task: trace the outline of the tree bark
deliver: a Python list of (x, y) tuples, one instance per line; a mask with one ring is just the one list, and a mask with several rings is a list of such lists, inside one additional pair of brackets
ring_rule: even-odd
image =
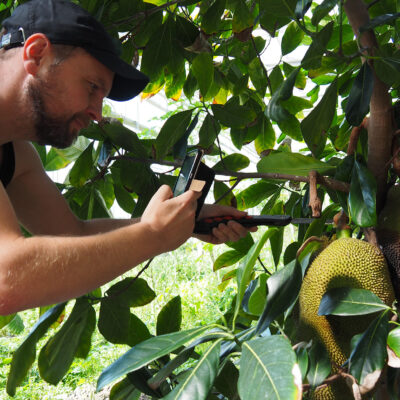
[[(382, 82), (374, 72), (374, 87), (370, 103), (370, 117), (368, 123), (368, 166), (370, 170), (375, 177), (377, 182), (377, 212), (379, 212), (383, 206), (387, 189), (387, 184), (388, 162), (391, 158), (391, 144), (394, 131), (392, 122), (391, 99), (387, 85)], [(356, 37), (359, 38), (362, 49), (366, 55), (372, 56), (378, 46), (374, 31), (367, 31), (360, 35), (359, 28), (364, 25), (369, 21), (369, 16), (367, 7), (363, 0), (347, 0), (344, 6), (345, 11)]]

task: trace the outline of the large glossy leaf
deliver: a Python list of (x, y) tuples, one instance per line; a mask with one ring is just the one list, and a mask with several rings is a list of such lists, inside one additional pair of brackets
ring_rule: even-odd
[(225, 252), (218, 256), (213, 265), (213, 270), (216, 271), (223, 268), (234, 264), (244, 257), (243, 253), (236, 250), (230, 250), (226, 252)]
[(77, 186), (83, 186), (90, 176), (93, 166), (93, 150), (94, 142), (92, 142), (85, 150), (78, 159), (77, 159), (69, 173), (69, 180), (72, 185)]
[(297, 297), (302, 283), (302, 271), (300, 266), (295, 259), (292, 262), (276, 272), (267, 280), (268, 293), (267, 295), (266, 306), (258, 322), (256, 329), (256, 333), (260, 334), (266, 330), (272, 321), (285, 311), (293, 304)]
[(213, 343), (206, 349), (200, 359), (187, 375), (184, 380), (174, 390), (164, 397), (165, 400), (183, 400), (187, 399), (196, 400), (202, 400), (206, 398), (212, 386), (218, 372), (221, 338)]
[(307, 374), (307, 379), (309, 383), (312, 387), (316, 387), (322, 384), (329, 374), (331, 370), (331, 363), (329, 357), (325, 348), (318, 340), (312, 346), (309, 353), (309, 357), (310, 361), (309, 370)]
[(241, 192), (236, 195), (237, 202), (239, 210), (244, 210), (255, 207), (261, 202), (272, 195), (277, 191), (278, 187), (277, 185), (266, 181), (260, 180), (260, 181), (248, 187)]
[(390, 350), (394, 352), (394, 353), (399, 359), (400, 355), (400, 328), (399, 326), (390, 331), (387, 340), (387, 344)]
[(357, 161), (355, 161), (352, 173), (349, 198), (349, 210), (351, 219), (358, 225), (362, 227), (366, 227), (375, 226), (377, 222), (376, 209), (376, 182), (374, 177), (365, 165)]
[(258, 172), (263, 173), (269, 173), (295, 175), (307, 176), (311, 170), (315, 170), (321, 174), (330, 174), (334, 171), (334, 167), (312, 157), (303, 155), (298, 153), (278, 152), (274, 152), (263, 158), (258, 162), (257, 167)]
[(301, 380), (300, 371), (296, 363), (296, 356), (289, 342), (281, 336), (271, 336), (254, 339), (243, 343), (243, 350), (240, 362), (240, 368), (238, 386), (240, 398), (243, 400), (266, 399), (271, 400), (297, 400), (301, 398)]
[(223, 13), (225, 9), (226, 0), (216, 0), (206, 11), (202, 18), (201, 25), (202, 30), (207, 34), (212, 34), (218, 31), (221, 24), (221, 18)]
[(110, 124), (105, 124), (102, 126), (102, 130), (107, 136), (113, 144), (117, 145), (130, 152), (136, 157), (143, 158), (147, 157), (148, 153), (146, 149), (141, 142), (136, 133), (127, 128), (119, 123), (112, 123)]
[(220, 371), (214, 383), (215, 388), (222, 394), (227, 398), (233, 400), (239, 400), (237, 385), (239, 374), (238, 368), (236, 367), (232, 361), (227, 361)]
[(212, 110), (215, 118), (223, 125), (229, 127), (238, 128), (242, 128), (246, 126), (252, 122), (256, 119), (256, 114), (254, 110), (246, 106), (241, 106), (237, 104), (227, 102), (225, 105), (213, 104), (212, 106)]
[(256, 279), (251, 282), (246, 291), (244, 296), (242, 305), (245, 312), (255, 315), (261, 315), (265, 307), (267, 291), (267, 274), (264, 273), (259, 275)]
[(304, 36), (304, 31), (300, 29), (299, 25), (295, 22), (291, 22), (287, 27), (284, 34), (282, 38), (281, 46), (282, 52), (282, 56), (290, 53), (298, 47), (302, 40)]
[(346, 119), (352, 126), (359, 126), (363, 120), (368, 111), (374, 83), (373, 71), (367, 62), (364, 62), (353, 83), (345, 110)]
[(371, 20), (366, 24), (359, 28), (359, 32), (362, 33), (368, 30), (373, 29), (379, 26), (386, 24), (390, 24), (400, 17), (400, 13), (396, 13), (392, 14), (388, 13), (387, 14), (381, 15)]
[(388, 312), (383, 312), (372, 322), (365, 333), (360, 338), (350, 356), (349, 363), (349, 371), (351, 375), (355, 377), (360, 384), (363, 384), (369, 375), (379, 372), (383, 369), (387, 356), (386, 347), (388, 332)]
[(334, 288), (325, 293), (321, 300), (318, 312), (318, 315), (339, 315), (343, 316), (368, 314), (387, 309), (390, 309), (381, 299), (369, 290), (344, 287), (341, 288)]
[(150, 288), (146, 280), (139, 278), (136, 279), (132, 278), (126, 278), (118, 282), (108, 289), (106, 293), (106, 296), (112, 299), (122, 306), (131, 307), (140, 307), (145, 305), (151, 302), (156, 296), (155, 292)]
[(295, 14), (297, 18), (302, 19), (310, 7), (312, 3), (312, 0), (298, 0), (296, 6), (295, 10)]
[(180, 332), (165, 335), (152, 338), (138, 344), (118, 359), (103, 371), (99, 378), (97, 386), (97, 390), (100, 390), (108, 384), (130, 372), (138, 369), (146, 365), (152, 361), (165, 355), (184, 345), (188, 342), (194, 339), (209, 329), (208, 325), (202, 327)]
[(178, 295), (170, 300), (166, 305), (162, 308), (157, 317), (157, 321), (156, 330), (158, 336), (178, 331), (180, 330), (182, 319), (182, 314), (181, 297)]
[(336, 112), (337, 92), (337, 80), (335, 80), (329, 87), (318, 104), (307, 116), (301, 123), (301, 128), (303, 137), (308, 147), (316, 158), (320, 157), (324, 149), (327, 137), (327, 132), (331, 125)]
[(36, 356), (36, 344), (44, 335), (53, 323), (56, 322), (59, 316), (64, 310), (66, 303), (57, 305), (44, 313), (40, 318), (24, 341), (14, 353), (7, 382), (7, 392), (10, 396), (14, 396), (17, 388), (22, 382), (34, 361)]
[(230, 154), (213, 166), (214, 171), (222, 170), (239, 171), (249, 166), (250, 162), (250, 160), (246, 156), (236, 153), (238, 154)]
[(256, 138), (254, 142), (255, 147), (258, 154), (262, 154), (261, 153), (266, 150), (273, 149), (276, 142), (275, 132), (273, 128), (271, 123), (268, 118), (264, 118), (266, 119), (263, 119), (263, 128)]
[(42, 378), (47, 382), (56, 385), (63, 377), (67, 372), (71, 365), (80, 344), (82, 335), (87, 325), (88, 319), (93, 320), (95, 313), (94, 309), (86, 298), (79, 298), (76, 302), (72, 311), (66, 322), (62, 326), (60, 330), (44, 345), (39, 354), (38, 363), (40, 373)]
[(174, 144), (183, 136), (190, 122), (191, 116), (193, 110), (186, 110), (173, 115), (166, 121), (161, 129), (159, 134), (157, 137), (155, 144), (158, 159), (165, 157)]
[(197, 80), (201, 95), (205, 98), (214, 78), (214, 68), (212, 56), (210, 53), (201, 53), (196, 56), (192, 63), (192, 70), (193, 74)]
[(321, 65), (322, 56), (326, 50), (327, 45), (331, 37), (333, 30), (334, 23), (331, 21), (320, 30), (314, 38), (312, 43), (308, 49), (302, 60), (302, 67), (306, 69), (318, 69)]
[(313, 11), (313, 13), (311, 21), (313, 25), (317, 26), (321, 19), (325, 17), (329, 12), (329, 11), (335, 7), (339, 0), (323, 0), (322, 3), (317, 6)]
[(98, 328), (100, 332), (109, 342), (117, 344), (127, 344), (132, 346), (150, 337), (150, 333), (147, 327), (140, 319), (130, 312), (129, 307), (121, 305), (115, 298), (106, 299), (101, 302), (99, 319), (98, 324)]
[(141, 396), (141, 392), (135, 388), (135, 387), (128, 378), (126, 378), (114, 385), (111, 390), (109, 399), (112, 400), (139, 400)]
[(210, 147), (214, 142), (221, 129), (220, 124), (216, 120), (211, 114), (207, 114), (201, 127), (199, 133), (199, 146), (205, 148)]
[(265, 111), (267, 117), (274, 121), (279, 122), (285, 121), (288, 117), (289, 113), (286, 109), (281, 106), (281, 101), (287, 100), (291, 97), (295, 83), (297, 75), (300, 69), (301, 68), (295, 68), (289, 76), (279, 87), (274, 93)]
[(237, 270), (237, 277), (238, 289), (235, 310), (235, 316), (237, 316), (239, 312), (243, 298), (246, 288), (250, 281), (250, 279), (256, 260), (266, 241), (276, 232), (277, 228), (271, 228), (266, 230), (260, 239), (256, 242), (254, 244), (247, 254), (245, 258), (241, 261)]
[(152, 80), (156, 80), (169, 61), (174, 51), (172, 44), (171, 37), (173, 30), (172, 24), (173, 24), (172, 18), (169, 18), (153, 33), (143, 51), (141, 70)]

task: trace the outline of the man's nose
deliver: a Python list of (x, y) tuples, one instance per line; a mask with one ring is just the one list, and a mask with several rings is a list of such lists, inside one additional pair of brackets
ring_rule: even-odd
[(102, 120), (102, 115), (103, 97), (97, 96), (92, 98), (88, 107), (86, 110), (87, 115), (89, 116), (91, 120), (98, 121)]

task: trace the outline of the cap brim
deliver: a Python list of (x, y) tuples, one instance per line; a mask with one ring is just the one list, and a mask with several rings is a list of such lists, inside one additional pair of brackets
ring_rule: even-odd
[(110, 92), (107, 97), (113, 100), (120, 101), (126, 101), (136, 96), (145, 88), (149, 81), (149, 78), (144, 74), (131, 65), (121, 60), (118, 56), (111, 53), (105, 52), (90, 48), (85, 50), (108, 68), (115, 73), (113, 84)]

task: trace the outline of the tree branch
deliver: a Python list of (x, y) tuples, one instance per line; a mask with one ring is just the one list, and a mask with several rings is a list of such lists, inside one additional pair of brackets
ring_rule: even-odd
[[(263, 179), (280, 180), (299, 182), (309, 183), (309, 176), (302, 176), (286, 174), (270, 173), (259, 173), (253, 172), (249, 173), (224, 170), (215, 171), (217, 175), (233, 177), (241, 179), (255, 179), (259, 178)], [(348, 183), (340, 181), (324, 176), (318, 175), (317, 183), (330, 189), (342, 192), (348, 193), (350, 188)], [(155, 164), (169, 166), (177, 168), (181, 167), (182, 162), (174, 162), (162, 160), (146, 159), (121, 155), (123, 156), (116, 156), (110, 157), (110, 160), (126, 159), (135, 162), (145, 163), (150, 165)]]

